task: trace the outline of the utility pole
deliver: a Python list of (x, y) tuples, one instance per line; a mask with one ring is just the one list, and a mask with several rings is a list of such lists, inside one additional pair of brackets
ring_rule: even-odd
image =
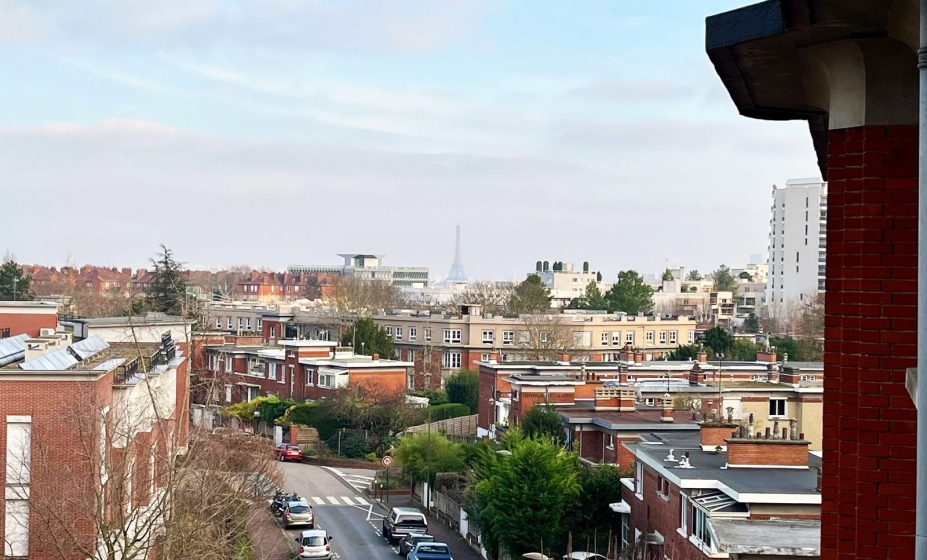
[(16, 301), (17, 289), (17, 285), (19, 281), (19, 279), (18, 278), (14, 278), (12, 279), (13, 289), (13, 299), (14, 303)]

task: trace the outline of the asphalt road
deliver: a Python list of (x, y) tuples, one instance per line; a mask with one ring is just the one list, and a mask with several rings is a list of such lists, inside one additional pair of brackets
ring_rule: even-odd
[[(317, 528), (325, 529), (333, 538), (332, 549), (335, 559), (352, 560), (398, 560), (398, 549), (389, 545), (380, 535), (382, 512), (375, 504), (371, 510), (369, 504), (373, 501), (368, 499), (354, 486), (324, 468), (298, 463), (284, 463), (282, 467), (284, 478), (284, 490), (290, 492), (295, 491), (312, 506)], [(295, 527), (285, 532), (289, 543), (296, 549), (295, 539), (304, 528)]]

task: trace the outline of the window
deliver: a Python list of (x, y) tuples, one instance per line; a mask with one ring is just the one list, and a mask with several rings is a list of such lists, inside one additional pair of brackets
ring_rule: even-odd
[(416, 340), (417, 338), (417, 328), (415, 327), (409, 327), (409, 340)]
[(449, 343), (461, 343), (461, 330), (451, 329), (444, 329), (444, 342)]
[(396, 326), (395, 329), (395, 338), (398, 340), (402, 340), (403, 336), (403, 328), (400, 326)]
[(680, 529), (684, 535), (688, 536), (688, 517), (689, 501), (687, 496), (680, 491)]
[(776, 416), (781, 417), (786, 416), (787, 406), (787, 400), (784, 398), (771, 398), (769, 402), (769, 416), (772, 417)]
[(634, 343), (634, 331), (628, 331), (626, 334), (626, 344), (633, 345)]
[(606, 447), (609, 449), (614, 449), (615, 445), (614, 435), (610, 434), (607, 434), (607, 442)]
[(692, 536), (699, 541), (706, 547), (711, 548), (711, 541), (710, 532), (708, 526), (708, 513), (693, 506), (692, 512), (693, 526), (693, 531)]
[(648, 344), (652, 344), (654, 341), (654, 331), (647, 331), (646, 334), (645, 340)]
[(678, 336), (678, 331), (669, 331), (669, 343), (672, 344), (677, 344)]
[(601, 335), (601, 345), (606, 346), (609, 344), (609, 333), (607, 332), (602, 332)]
[(274, 326), (271, 326), (270, 329), (269, 333), (269, 337), (273, 339), (274, 338), (276, 337), (276, 330)]
[(503, 345), (509, 345), (513, 344), (515, 335), (514, 331), (503, 331), (502, 335)]
[(258, 330), (261, 330), (263, 321), (262, 318), (257, 318), (257, 320), (256, 325)]
[(275, 363), (269, 363), (268, 366), (268, 379), (271, 380), (277, 380), (277, 364)]
[(455, 369), (459, 369), (461, 366), (461, 352), (444, 352), (442, 365), (444, 368)]
[(657, 495), (666, 500), (670, 499), (669, 498), (670, 488), (670, 484), (668, 480), (661, 476), (657, 476), (657, 486), (656, 491)]
[(246, 330), (250, 331), (251, 329), (251, 318), (249, 317), (245, 319), (245, 326)]
[(432, 339), (431, 329), (429, 328), (425, 328), (424, 331), (425, 340), (427, 341), (431, 341)]
[(244, 320), (242, 317), (238, 317), (238, 329), (241, 330), (244, 328)]
[(227, 320), (227, 329), (231, 330), (233, 327), (232, 321), (232, 317), (228, 317)]
[(292, 386), (294, 382), (295, 375), (294, 374), (294, 365), (288, 365), (291, 388), (291, 393), (292, 391)]
[(482, 342), (485, 344), (492, 344), (494, 341), (494, 331), (490, 330), (482, 330)]
[(233, 360), (231, 355), (226, 355), (225, 358), (225, 367), (224, 372), (228, 373), (232, 371), (233, 364)]
[(216, 327), (217, 329), (221, 329), (221, 317), (216, 316)]
[(620, 346), (622, 345), (621, 340), (621, 332), (619, 331), (614, 331), (616, 332), (612, 332), (612, 345)]
[(490, 361), (491, 357), (491, 354), (487, 353), (481, 353), (481, 361), (486, 362)]
[(643, 473), (643, 463), (638, 460), (635, 464), (635, 493), (639, 496), (637, 497), (642, 497), (643, 491), (643, 484), (644, 480)]
[(629, 514), (622, 514), (621, 517), (622, 518), (621, 525), (621, 532), (622, 550), (628, 550), (630, 546), (629, 535), (630, 534), (629, 527)]
[(659, 343), (662, 344), (666, 344), (667, 342), (667, 331), (660, 331), (659, 336)]
[(414, 362), (415, 358), (415, 350), (414, 350), (409, 349), (407, 353), (407, 361), (412, 362)]
[(407, 389), (412, 390), (416, 389), (415, 388), (415, 381), (414, 374), (413, 372), (409, 372), (407, 376)]
[(218, 367), (218, 361), (217, 356), (213, 354), (209, 354), (207, 359), (208, 361), (208, 369), (211, 371), (217, 371)]
[(255, 399), (260, 395), (260, 387), (254, 386), (242, 386), (242, 400), (246, 402), (250, 402)]
[(548, 332), (541, 332), (540, 335), (540, 341), (541, 343), (545, 343), (549, 342), (550, 338), (550, 336)]
[(386, 326), (385, 329), (387, 335), (391, 337), (394, 335), (393, 328), (392, 326)]
[(318, 379), (318, 386), (331, 389), (335, 388), (337, 383), (337, 376), (331, 373), (325, 373), (319, 372)]
[(280, 364), (280, 373), (278, 381), (281, 385), (286, 383), (286, 371), (283, 364)]
[(27, 557), (29, 553), (29, 501), (8, 499), (6, 503), (5, 522), (4, 555), (11, 557)]
[(226, 403), (231, 403), (232, 397), (232, 385), (228, 384), (226, 385), (225, 386), (225, 399)]

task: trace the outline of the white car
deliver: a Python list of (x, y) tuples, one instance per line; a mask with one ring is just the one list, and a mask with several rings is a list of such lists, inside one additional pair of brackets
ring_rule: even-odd
[(328, 536), (326, 531), (321, 529), (303, 530), (299, 537), (295, 539), (299, 546), (298, 550), (299, 552), (298, 558), (329, 560), (332, 558), (331, 545), (332, 537)]

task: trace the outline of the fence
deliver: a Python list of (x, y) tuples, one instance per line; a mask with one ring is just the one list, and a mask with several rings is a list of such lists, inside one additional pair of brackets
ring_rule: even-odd
[(452, 437), (456, 436), (461, 437), (471, 437), (475, 438), (477, 433), (477, 423), (478, 415), (469, 415), (450, 419), (438, 421), (426, 424), (410, 427), (405, 430), (405, 434), (424, 433), (429, 431), (442, 433)]

